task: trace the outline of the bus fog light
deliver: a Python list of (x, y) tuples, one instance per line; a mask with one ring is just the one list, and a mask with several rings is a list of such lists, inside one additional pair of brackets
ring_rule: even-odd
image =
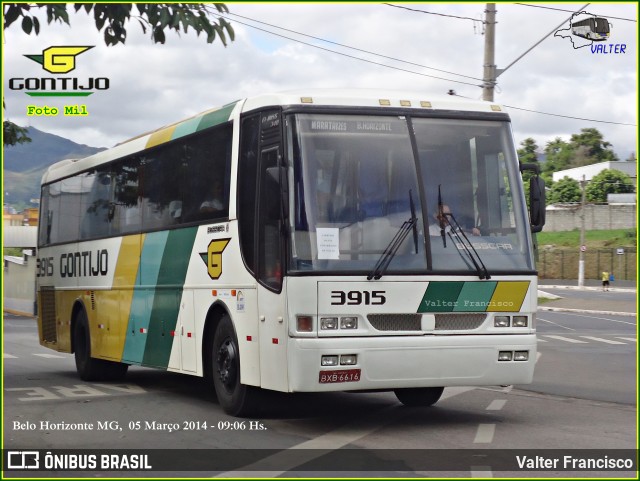
[(494, 319), (494, 326), (497, 327), (509, 327), (510, 323), (510, 319), (509, 316), (495, 316)]
[(528, 319), (527, 316), (514, 316), (513, 319), (513, 327), (527, 327), (528, 323)]
[(341, 355), (340, 358), (340, 364), (343, 365), (356, 365), (357, 363), (357, 355), (353, 354), (351, 355)]
[(300, 332), (312, 332), (313, 330), (313, 318), (310, 316), (297, 316), (297, 331)]
[(358, 327), (358, 318), (356, 317), (341, 317), (340, 320), (340, 328), (343, 329), (357, 329)]
[(339, 357), (336, 355), (325, 355), (321, 357), (321, 366), (337, 366), (339, 361)]
[(511, 361), (513, 357), (513, 352), (511, 351), (499, 351), (498, 361)]
[(528, 361), (529, 357), (529, 352), (527, 351), (515, 351), (514, 356), (514, 360), (517, 361)]
[(338, 329), (338, 318), (336, 317), (325, 317), (321, 318), (321, 329), (324, 330), (333, 330)]

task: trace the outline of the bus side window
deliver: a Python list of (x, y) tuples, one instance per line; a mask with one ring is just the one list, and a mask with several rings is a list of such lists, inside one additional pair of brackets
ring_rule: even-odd
[(259, 237), (258, 241), (259, 251), (259, 277), (265, 285), (275, 290), (280, 290), (282, 283), (282, 267), (280, 233), (281, 213), (281, 196), (279, 179), (275, 179), (272, 174), (273, 168), (278, 166), (279, 148), (272, 148), (263, 152), (261, 156), (260, 175), (259, 228)]

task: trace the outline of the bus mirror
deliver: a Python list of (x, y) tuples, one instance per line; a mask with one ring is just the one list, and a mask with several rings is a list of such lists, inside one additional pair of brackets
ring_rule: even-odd
[(545, 182), (540, 176), (533, 176), (530, 180), (530, 187), (529, 198), (531, 231), (534, 233), (542, 231), (546, 218)]

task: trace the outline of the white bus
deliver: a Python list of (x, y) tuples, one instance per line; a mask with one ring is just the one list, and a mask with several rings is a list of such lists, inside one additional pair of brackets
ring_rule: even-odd
[[(545, 199), (535, 194), (528, 214), (508, 116), (498, 105), (406, 93), (320, 90), (263, 95), (242, 100), (138, 137), (84, 159), (62, 161), (52, 166), (43, 177), (38, 252), (39, 343), (60, 352), (74, 353), (80, 379), (92, 381), (122, 378), (131, 364), (211, 378), (220, 405), (231, 415), (250, 415), (263, 389), (287, 392), (392, 390), (407, 405), (433, 405), (447, 386), (531, 383), (536, 357), (535, 320), (538, 288), (530, 232), (542, 229)], [(534, 175), (531, 191), (539, 194), (544, 185)]]
[(573, 22), (571, 25), (573, 35), (575, 35), (587, 39), (597, 41), (603, 41), (608, 39), (610, 35), (610, 25), (607, 19), (602, 17), (595, 17), (591, 17), (577, 22)]

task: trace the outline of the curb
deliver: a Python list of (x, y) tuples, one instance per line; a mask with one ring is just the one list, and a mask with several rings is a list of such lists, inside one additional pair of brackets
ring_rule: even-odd
[[(557, 285), (538, 284), (538, 289), (562, 289), (587, 291), (602, 291), (602, 287), (592, 286), (585, 286), (581, 287), (577, 286)], [(609, 291), (614, 292), (631, 293), (635, 293), (638, 289), (624, 288), (615, 288), (609, 288)]]

